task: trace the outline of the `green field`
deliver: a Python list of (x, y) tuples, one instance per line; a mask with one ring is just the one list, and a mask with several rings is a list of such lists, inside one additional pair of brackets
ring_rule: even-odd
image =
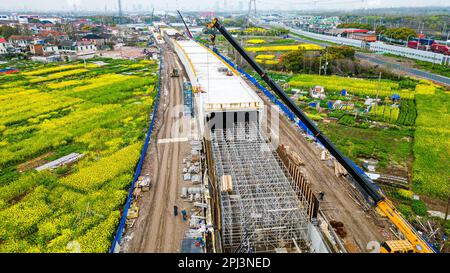
[[(295, 88), (311, 88), (317, 85), (323, 86), (327, 91), (340, 91), (345, 88), (349, 93), (360, 96), (376, 96), (378, 85), (378, 80), (373, 80), (353, 78), (349, 78), (337, 76), (321, 76), (309, 74), (301, 74), (295, 76), (290, 79), (289, 84)], [(389, 97), (393, 94), (399, 94), (403, 98), (407, 98), (412, 99), (414, 96), (414, 90), (405, 89), (400, 86), (399, 83), (388, 80), (382, 80), (380, 84), (379, 95), (380, 98)]]
[(412, 153), (412, 142), (408, 140), (413, 135), (412, 131), (407, 129), (400, 130), (371, 128), (350, 128), (346, 125), (330, 123), (331, 124), (320, 123), (319, 126), (324, 133), (342, 152), (356, 163), (361, 166), (361, 159), (366, 158), (373, 158), (379, 160), (377, 167), (379, 171), (383, 172), (389, 165), (393, 165), (405, 167)]
[[(345, 111), (341, 110), (318, 114), (316, 110), (306, 107), (305, 110), (312, 119), (319, 122), (328, 115), (339, 119), (337, 124), (320, 124), (326, 134), (349, 157), (359, 163), (362, 158), (375, 158), (379, 160), (379, 171), (383, 172), (389, 166), (402, 166), (402, 168), (411, 170), (413, 190), (419, 194), (446, 199), (450, 193), (450, 132), (449, 115), (450, 103), (450, 94), (426, 80), (417, 81), (413, 86), (410, 82), (398, 82), (390, 80), (385, 80), (381, 82), (379, 95), (383, 102), (375, 110), (373, 106), (369, 114), (359, 113), (359, 122), (352, 115), (357, 111), (356, 106), (361, 104), (366, 96), (375, 97), (378, 81), (373, 80), (349, 78), (334, 76), (322, 76), (301, 74), (287, 77), (291, 88), (301, 88), (305, 89), (318, 85), (324, 86), (328, 96), (321, 104), (325, 104), (329, 100), (339, 99), (354, 103), (356, 107)], [(391, 107), (390, 94), (400, 94), (402, 99), (398, 107)], [(368, 120), (386, 123), (382, 128), (369, 128)], [(345, 89), (353, 96), (347, 97), (337, 96), (335, 92)], [(408, 166), (410, 161), (409, 157), (413, 157), (412, 166)], [(305, 101), (312, 101), (309, 97)]]
[(434, 95), (418, 94), (416, 97), (417, 110), (418, 114), (416, 124), (414, 151), (415, 160), (413, 164), (413, 189), (419, 193), (447, 199), (450, 194), (450, 111), (450, 93), (438, 89)]
[[(0, 76), (0, 191), (0, 252), (67, 252), (78, 249), (83, 252), (107, 252), (120, 218), (120, 210), (125, 200), (142, 145), (156, 93), (157, 75), (157, 64), (152, 61), (136, 61), (103, 59), (104, 64), (100, 66), (89, 62), (85, 65), (81, 63), (47, 65), (35, 64), (29, 65), (19, 74)], [(34, 168), (73, 152), (84, 154), (83, 158), (75, 164), (60, 167), (54, 170), (37, 172)]]

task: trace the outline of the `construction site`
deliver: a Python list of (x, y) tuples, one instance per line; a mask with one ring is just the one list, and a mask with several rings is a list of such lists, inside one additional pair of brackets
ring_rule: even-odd
[[(257, 85), (212, 48), (193, 40), (188, 35), (166, 26), (159, 26), (153, 33), (162, 49), (161, 102), (156, 117), (156, 132), (152, 137), (142, 169), (153, 186), (147, 191), (137, 193), (135, 202), (140, 214), (129, 221), (118, 252), (142, 252), (253, 253), (257, 252), (304, 253), (381, 252), (372, 242), (388, 242), (387, 252), (412, 252), (413, 248), (424, 250), (423, 242), (411, 239), (415, 234), (405, 234), (404, 222), (397, 223), (395, 207), (371, 191), (373, 186), (361, 184), (354, 173), (349, 173), (344, 160), (342, 164), (319, 136), (302, 127), (298, 119), (293, 119), (283, 113), (282, 108)], [(398, 251), (392, 247), (402, 243)], [(176, 217), (181, 209), (182, 217)]]

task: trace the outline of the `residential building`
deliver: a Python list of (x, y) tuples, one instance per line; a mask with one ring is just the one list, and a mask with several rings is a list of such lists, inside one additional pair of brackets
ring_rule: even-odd
[(23, 48), (28, 47), (34, 42), (34, 38), (30, 36), (13, 35), (8, 38), (9, 43), (13, 44), (14, 46)]
[(95, 44), (92, 41), (88, 40), (80, 40), (78, 41), (66, 40), (60, 42), (59, 47), (61, 53), (66, 54), (75, 54), (79, 56), (84, 55), (94, 54), (97, 52), (97, 48)]
[(41, 56), (48, 56), (52, 55), (59, 54), (59, 49), (57, 45), (53, 44), (46, 44), (42, 42), (38, 42), (38, 43), (30, 45), (30, 50), (34, 55)]
[(0, 54), (4, 54), (8, 53), (7, 47), (8, 43), (7, 40), (1, 37), (0, 38)]

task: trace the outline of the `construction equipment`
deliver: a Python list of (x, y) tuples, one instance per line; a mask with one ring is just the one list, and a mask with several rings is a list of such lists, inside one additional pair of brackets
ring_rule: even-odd
[(392, 240), (390, 241), (386, 241), (381, 244), (380, 253), (414, 253), (414, 247), (406, 240)]
[(179, 74), (178, 69), (174, 68), (173, 69), (170, 75), (172, 77), (179, 77)]
[[(351, 176), (368, 196), (376, 207), (380, 209), (401, 232), (406, 237), (405, 244), (407, 242), (413, 246), (413, 251), (419, 253), (433, 253), (437, 251), (422, 238), (420, 234), (403, 218), (401, 214), (375, 184), (351, 161), (340, 152), (334, 145), (301, 110), (289, 97), (282, 89), (265, 71), (260, 65), (253, 60), (253, 59), (219, 22), (220, 21), (216, 18), (206, 26), (212, 30), (217, 29), (224, 37), (239, 53), (266, 83), (295, 115), (312, 133), (315, 137), (330, 153)], [(389, 252), (398, 251), (396, 247), (390, 248), (382, 248), (384, 252)], [(383, 246), (394, 246), (397, 242), (389, 241)]]
[(178, 14), (179, 14), (182, 21), (185, 27), (185, 31), (187, 36), (192, 39), (193, 37), (193, 36), (188, 27), (186, 23), (179, 10), (177, 10)]

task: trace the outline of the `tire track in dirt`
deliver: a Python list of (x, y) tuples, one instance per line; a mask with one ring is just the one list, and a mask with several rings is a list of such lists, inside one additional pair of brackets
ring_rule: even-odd
[[(173, 121), (176, 120), (171, 110), (177, 105), (181, 105), (182, 93), (182, 77), (176, 78), (170, 78), (170, 73), (174, 67), (181, 68), (176, 60), (177, 56), (166, 47), (163, 49), (164, 64), (164, 68), (161, 76), (162, 88), (160, 96), (160, 105), (157, 115), (157, 125), (156, 136), (148, 152), (149, 156), (144, 164), (146, 172), (152, 174), (153, 185), (150, 191), (143, 194), (141, 210), (141, 214), (137, 222), (137, 226), (133, 233), (133, 237), (130, 241), (129, 252), (174, 252), (178, 248), (173, 244), (167, 244), (167, 241), (180, 236), (181, 232), (184, 228), (181, 224), (171, 223), (176, 220), (171, 213), (171, 203), (178, 195), (178, 179), (177, 175), (182, 173), (178, 167), (173, 169), (173, 165), (180, 162), (181, 143), (171, 143), (158, 145), (158, 139), (166, 138), (170, 138)], [(168, 229), (166, 223), (166, 219), (170, 219)], [(177, 232), (175, 237), (173, 232)]]
[[(172, 237), (172, 230), (166, 230), (166, 223), (167, 219), (174, 219), (174, 216), (171, 217), (170, 209), (174, 203), (175, 196), (177, 195), (177, 176), (179, 175), (178, 168), (173, 169), (173, 165), (169, 165), (171, 164), (180, 162), (180, 142), (174, 142), (176, 143), (163, 144), (171, 157), (166, 163), (165, 175), (166, 179), (165, 178), (164, 198), (164, 205), (161, 212), (162, 218), (159, 225), (157, 234), (159, 234), (156, 244), (156, 252), (166, 252), (169, 246), (165, 244), (167, 236)], [(181, 78), (179, 78), (175, 81), (175, 86), (169, 90), (175, 93), (175, 98), (172, 102), (171, 107), (176, 106), (181, 104)], [(172, 131), (172, 126), (167, 126), (166, 135), (162, 138), (178, 137), (171, 135)], [(171, 119), (175, 120), (180, 118), (180, 113), (178, 113), (177, 117), (171, 116)], [(168, 225), (171, 229), (173, 227), (173, 223)], [(160, 166), (162, 166), (163, 162), (161, 162)], [(180, 132), (179, 127), (177, 132)]]
[[(348, 181), (343, 178), (339, 178), (334, 175), (334, 170), (326, 165), (320, 159), (320, 153), (317, 149), (313, 148), (313, 144), (308, 142), (300, 132), (298, 128), (280, 112), (279, 125), (279, 143), (290, 146), (294, 151), (298, 153), (305, 163), (306, 176), (312, 187), (313, 191), (318, 192), (325, 191), (325, 202), (336, 209), (324, 211), (328, 218), (343, 222), (348, 234), (346, 240), (359, 247), (360, 251), (364, 252), (368, 242), (375, 240), (380, 241), (384, 239), (379, 227), (372, 221), (371, 216), (367, 215), (358, 204), (355, 203), (348, 195), (351, 189)], [(271, 109), (272, 103), (259, 92), (258, 93), (264, 101), (268, 109), (267, 114), (267, 124), (270, 125)]]

